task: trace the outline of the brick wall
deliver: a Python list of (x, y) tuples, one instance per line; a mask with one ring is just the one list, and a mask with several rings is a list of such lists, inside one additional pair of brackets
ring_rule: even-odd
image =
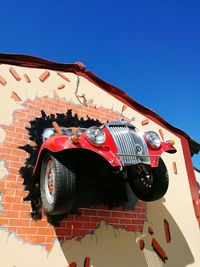
[[(19, 173), (20, 166), (23, 166), (29, 154), (23, 150), (18, 148), (27, 144), (35, 145), (30, 139), (26, 127), (30, 127), (29, 122), (35, 118), (41, 116), (41, 109), (47, 114), (65, 113), (67, 109), (72, 109), (73, 113), (77, 113), (80, 117), (84, 117), (88, 116), (103, 123), (109, 121), (120, 119), (122, 115), (113, 112), (104, 108), (96, 108), (91, 104), (86, 106), (78, 105), (74, 105), (55, 96), (54, 100), (47, 97), (39, 98), (34, 101), (27, 100), (23, 105), (24, 108), (15, 112), (12, 125), (8, 126), (0, 125), (6, 132), (6, 138), (0, 145), (0, 154), (1, 158), (4, 162), (4, 167), (9, 171), (7, 175), (0, 179), (1, 206), (0, 215), (0, 227), (14, 233), (25, 241), (45, 246), (47, 250), (50, 250), (55, 239), (67, 240), (72, 238), (79, 240), (87, 234), (92, 233), (99, 225), (102, 220), (116, 228), (124, 228), (128, 231), (142, 231), (145, 218), (146, 211), (144, 202), (138, 201), (133, 211), (125, 211), (120, 207), (110, 210), (105, 206), (101, 206), (93, 208), (80, 208), (80, 215), (70, 215), (60, 223), (60, 226), (56, 227), (49, 224), (45, 215), (41, 219), (36, 221), (31, 218), (31, 205), (30, 201), (24, 201), (24, 197), (28, 194), (24, 189), (23, 180)], [(13, 99), (17, 102), (19, 101), (18, 95), (12, 95)]]

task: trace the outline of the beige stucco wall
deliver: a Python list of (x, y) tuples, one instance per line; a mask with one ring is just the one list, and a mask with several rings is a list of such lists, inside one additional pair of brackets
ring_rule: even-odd
[[(84, 257), (91, 256), (91, 266), (97, 267), (126, 266), (146, 266), (150, 267), (161, 266), (177, 267), (188, 266), (200, 266), (200, 233), (197, 221), (195, 217), (180, 139), (166, 129), (162, 129), (166, 140), (171, 139), (175, 140), (176, 144), (177, 153), (172, 155), (166, 153), (162, 155), (169, 172), (170, 183), (168, 192), (162, 200), (147, 204), (147, 219), (143, 233), (134, 233), (121, 229), (116, 230), (111, 226), (106, 225), (103, 221), (99, 228), (91, 235), (86, 236), (79, 242), (71, 240), (61, 244), (57, 241), (52, 250), (48, 254), (41, 246), (24, 243), (14, 234), (11, 234), (2, 229), (0, 232), (0, 266), (8, 267), (47, 266), (65, 266), (75, 260), (79, 266), (83, 266)], [(7, 125), (12, 123), (13, 115), (16, 110), (23, 108), (24, 101), (48, 95), (51, 99), (56, 94), (67, 101), (71, 101), (75, 105), (81, 105), (75, 93), (85, 96), (86, 100), (91, 101), (98, 107), (103, 107), (114, 110), (116, 112), (121, 113), (124, 104), (113, 97), (81, 76), (77, 92), (77, 75), (70, 73), (64, 73), (70, 80), (70, 82), (64, 80), (58, 75), (56, 71), (50, 71), (50, 77), (44, 82), (39, 81), (39, 77), (45, 70), (20, 67), (14, 66), (15, 69), (22, 78), (20, 81), (16, 81), (9, 71), (10, 66), (2, 64), (0, 67), (0, 74), (6, 78), (7, 84), (4, 86), (0, 84), (0, 87), (2, 91), (0, 101), (1, 108), (0, 113), (0, 123), (2, 126), (0, 129), (0, 142), (4, 141), (5, 135), (2, 125)], [(143, 127), (141, 123), (146, 117), (129, 107), (122, 114), (129, 119), (135, 118), (134, 123), (141, 131), (154, 130), (158, 132), (161, 127), (152, 121)], [(150, 225), (154, 231), (154, 236), (167, 254), (168, 258), (165, 265), (153, 250), (151, 243), (153, 236), (147, 232)], [(165, 218), (169, 222), (171, 233), (171, 241), (168, 245), (165, 240), (163, 221)], [(0, 179), (7, 174), (7, 170), (4, 166), (4, 162), (0, 161)], [(17, 102), (10, 97), (14, 91), (22, 101)], [(139, 242), (141, 238), (145, 241), (145, 247), (143, 251), (139, 249)], [(174, 174), (172, 164), (175, 161), (177, 165), (178, 174)], [(32, 83), (27, 83), (23, 76), (26, 73), (30, 78)], [(65, 84), (65, 88), (61, 90), (56, 89), (61, 84)]]

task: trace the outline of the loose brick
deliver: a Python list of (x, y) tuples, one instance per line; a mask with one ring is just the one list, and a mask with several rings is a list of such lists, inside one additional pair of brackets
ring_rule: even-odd
[(57, 75), (64, 79), (66, 81), (70, 82), (70, 80), (67, 76), (60, 72), (57, 72)]
[(7, 82), (0, 74), (0, 82), (4, 87), (7, 83)]
[(149, 124), (149, 120), (147, 119), (146, 119), (142, 121), (142, 126)]
[(176, 162), (174, 161), (173, 163), (172, 161), (172, 165), (174, 174), (177, 174), (178, 173), (177, 168)]
[(41, 82), (45, 82), (48, 77), (50, 76), (50, 72), (49, 71), (45, 71), (40, 75), (39, 79)]
[(21, 79), (21, 78), (17, 72), (12, 66), (11, 68), (10, 66), (9, 71), (15, 79), (15, 80), (20, 81)]
[(28, 75), (26, 74), (24, 74), (24, 77), (27, 83), (31, 83), (31, 81)]
[(16, 92), (12, 92), (11, 97), (14, 101), (15, 99), (15, 102), (21, 102), (22, 100), (21, 99)]
[(60, 90), (61, 90), (65, 88), (65, 84), (62, 84), (58, 86), (57, 89)]

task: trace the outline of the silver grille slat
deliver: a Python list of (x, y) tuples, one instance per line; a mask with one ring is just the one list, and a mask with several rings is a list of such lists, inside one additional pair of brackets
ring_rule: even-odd
[[(124, 122), (119, 121), (112, 123), (108, 123), (105, 125), (111, 134), (116, 144), (120, 158), (121, 158), (122, 164), (126, 166), (140, 163), (144, 163), (149, 164), (149, 158), (147, 146), (145, 141), (142, 135), (138, 134), (138, 130), (132, 125)], [(138, 145), (141, 149), (141, 151), (136, 150)]]

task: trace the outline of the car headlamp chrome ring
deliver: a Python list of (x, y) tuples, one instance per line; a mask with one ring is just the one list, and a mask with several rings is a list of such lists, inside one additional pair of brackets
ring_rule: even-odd
[(104, 131), (100, 128), (96, 126), (93, 126), (89, 128), (86, 132), (87, 139), (90, 140), (88, 141), (95, 145), (102, 145), (104, 144), (106, 140), (106, 136)]
[(161, 144), (161, 140), (159, 136), (156, 132), (152, 131), (148, 131), (147, 133), (146, 131), (146, 138), (150, 146), (152, 146), (154, 148), (159, 148)]

